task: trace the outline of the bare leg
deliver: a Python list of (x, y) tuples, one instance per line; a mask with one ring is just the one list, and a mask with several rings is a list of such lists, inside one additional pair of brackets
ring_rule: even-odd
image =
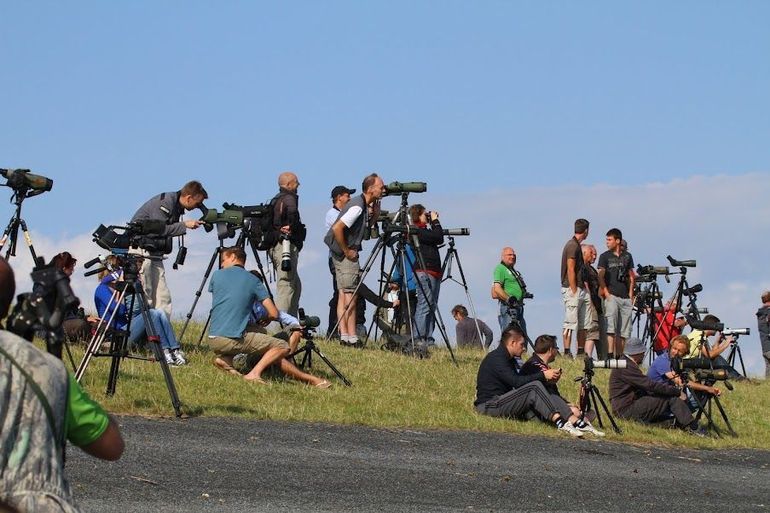
[(592, 358), (592, 354), (594, 350), (595, 341), (593, 340), (586, 340), (585, 343), (585, 353), (587, 356)]
[(617, 351), (619, 356), (623, 354), (625, 345), (625, 338), (621, 337), (617, 337), (615, 345)]
[[(355, 334), (355, 312), (356, 306), (354, 302), (353, 305), (345, 314), (345, 310), (347, 306), (354, 298), (353, 294), (349, 291), (344, 291), (340, 290), (338, 295), (337, 314), (339, 325), (339, 329), (338, 329), (340, 336), (345, 335), (347, 336)], [(350, 326), (350, 320), (351, 316), (353, 320), (353, 326), (351, 330)]]
[(579, 329), (577, 333), (577, 352), (581, 352), (579, 351), (584, 348), (586, 343), (586, 330), (584, 329)]
[(280, 362), (280, 370), (286, 375), (295, 380), (310, 384), (314, 386), (324, 381), (324, 380), (302, 371), (287, 359), (282, 359)]
[(243, 378), (249, 381), (261, 381), (261, 374), (265, 369), (283, 359), (289, 354), (288, 348), (273, 347), (264, 353), (253, 369), (247, 374)]
[(614, 334), (608, 332), (607, 337), (607, 357), (611, 359), (615, 359), (615, 338)]
[(295, 352), (298, 346), (301, 339), (301, 331), (297, 330), (291, 332), (289, 339), (289, 349), (291, 353)]
[(564, 329), (563, 332), (563, 344), (564, 352), (570, 352), (571, 344), (571, 340), (572, 330), (570, 329)]

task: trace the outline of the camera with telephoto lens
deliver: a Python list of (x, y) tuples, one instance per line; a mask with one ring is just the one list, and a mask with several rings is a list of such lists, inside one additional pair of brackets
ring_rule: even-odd
[(288, 272), (292, 270), (291, 253), (291, 241), (287, 235), (283, 234), (281, 237), (281, 271)]
[[(271, 206), (264, 204), (259, 204), (248, 206), (242, 206), (225, 202), (221, 213), (214, 209), (207, 209), (201, 220), (205, 226), (216, 226), (218, 239), (222, 240), (234, 237), (236, 229), (243, 228), (251, 238), (261, 240), (266, 232), (272, 229)], [(261, 247), (258, 249), (266, 249)]]
[(728, 381), (729, 375), (726, 369), (716, 369), (712, 367), (713, 363), (708, 358), (671, 358), (671, 370), (678, 375), (683, 376), (684, 380), (688, 378), (687, 374), (692, 372), (692, 378), (700, 383), (711, 386), (717, 381), (724, 381), (728, 390), (733, 390), (732, 386)]
[(733, 336), (735, 337), (743, 335), (747, 336), (750, 335), (750, 328), (742, 328), (738, 329), (734, 328), (724, 328), (721, 332), (723, 336)]
[(661, 266), (645, 265), (647, 266), (637, 265), (637, 274), (642, 275), (649, 275), (653, 276), (662, 275), (669, 275), (670, 271), (669, 267), (665, 266)]
[(667, 258), (672, 267), (688, 267), (692, 268), (696, 267), (696, 260), (678, 260), (674, 259), (671, 255), (668, 255)]
[(686, 316), (689, 325), (693, 330), (706, 331), (722, 332), (724, 329), (724, 323), (720, 322), (713, 322), (701, 320), (689, 315)]
[(18, 193), (22, 193), (24, 197), (29, 197), (41, 194), (51, 190), (53, 185), (53, 180), (41, 175), (32, 174), (29, 169), (0, 169), (0, 174), (8, 180), (5, 185), (11, 188)]
[(427, 182), (401, 182), (395, 181), (385, 185), (385, 196), (389, 196), (413, 193), (423, 193), (427, 191)]
[(310, 339), (315, 331), (320, 325), (320, 318), (317, 316), (310, 316), (306, 315), (304, 308), (298, 308), (298, 317), (302, 333), (303, 338)]
[(449, 229), (443, 229), (442, 232), (444, 235), (451, 236), (470, 236), (470, 228), (451, 228)]
[(627, 361), (624, 359), (608, 359), (600, 360), (589, 358), (585, 358), (585, 368), (588, 370), (595, 368), (614, 369), (625, 369), (627, 366)]

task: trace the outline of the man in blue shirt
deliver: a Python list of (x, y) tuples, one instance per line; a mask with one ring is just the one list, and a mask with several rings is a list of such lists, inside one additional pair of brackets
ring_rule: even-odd
[[(669, 346), (669, 351), (663, 353), (654, 360), (648, 371), (647, 375), (652, 381), (669, 384), (681, 385), (682, 381), (678, 374), (672, 370), (672, 359), (685, 357), (690, 351), (689, 347), (690, 343), (687, 336), (681, 335), (671, 339)], [(687, 386), (692, 390), (718, 396), (722, 393), (718, 388), (704, 385), (695, 381), (689, 381)]]
[(212, 294), (212, 306), (208, 342), (215, 355), (214, 365), (226, 372), (240, 376), (239, 372), (232, 366), (234, 356), (243, 353), (250, 355), (260, 355), (261, 359), (249, 373), (242, 377), (248, 381), (266, 384), (261, 375), (263, 371), (274, 364), (280, 364), (280, 371), (292, 378), (320, 388), (327, 388), (331, 385), (328, 381), (303, 372), (285, 358), (290, 354), (287, 342), (267, 334), (262, 327), (247, 324), (255, 301), (262, 302), (270, 320), (278, 319), (279, 313), (260, 279), (244, 269), (246, 255), (243, 249), (236, 247), (222, 249), (221, 256), (221, 268), (212, 274), (209, 290)]

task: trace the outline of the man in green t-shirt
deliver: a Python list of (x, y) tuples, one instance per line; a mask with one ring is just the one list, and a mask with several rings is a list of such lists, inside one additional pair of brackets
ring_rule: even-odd
[[(57, 358), (40, 350), (26, 340), (8, 331), (0, 330), (0, 375), (4, 377), (0, 386), (0, 446), (3, 452), (0, 456), (0, 500), (22, 511), (49, 511), (76, 512), (71, 493), (63, 472), (65, 438), (92, 456), (108, 460), (117, 460), (122, 455), (124, 444), (117, 425), (96, 402), (89, 398)], [(14, 294), (15, 286), (12, 270), (5, 260), (0, 258), (0, 319), (5, 317)]]
[[(493, 276), (492, 298), (499, 301), (499, 312), (498, 319), (502, 333), (515, 318), (518, 322), (527, 339), (526, 322), (523, 315), (523, 302), (526, 292), (526, 287), (520, 273), (515, 269), (516, 259), (516, 254), (513, 248), (505, 247), (502, 251), (500, 263), (494, 268)], [(499, 342), (494, 340), (489, 349), (490, 351), (496, 348)]]

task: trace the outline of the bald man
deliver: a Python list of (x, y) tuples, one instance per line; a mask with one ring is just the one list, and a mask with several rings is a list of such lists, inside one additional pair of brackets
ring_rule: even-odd
[[(493, 277), (492, 298), (499, 301), (499, 312), (498, 319), (502, 333), (512, 321), (511, 310), (516, 312), (520, 325), (526, 337), (526, 323), (523, 316), (523, 299), (525, 288), (523, 281), (519, 272), (514, 268), (516, 263), (516, 253), (512, 247), (504, 247), (501, 253), (501, 262), (494, 268)], [(493, 341), (488, 350), (493, 351), (500, 341)]]
[[(301, 292), (301, 283), (297, 268), (298, 264), (298, 255), (302, 248), (306, 235), (306, 229), (301, 220), (298, 208), (298, 196), (297, 191), (300, 184), (296, 174), (289, 172), (282, 172), (278, 178), (279, 192), (271, 201), (274, 213), (273, 225), (276, 242), (269, 251), (277, 277), (276, 296), (274, 302), (278, 310), (286, 312), (293, 316), (297, 317)], [(290, 270), (282, 269), (283, 240), (288, 240), (290, 244)]]
[[(122, 455), (124, 443), (117, 425), (96, 402), (89, 398), (57, 358), (40, 350), (26, 340), (8, 331), (0, 330), (0, 407), (0, 503), (5, 503), (20, 511), (59, 511), (76, 512), (70, 488), (64, 476), (64, 452), (65, 438), (92, 456), (114, 461)], [(15, 286), (13, 273), (5, 260), (0, 257), (0, 319), (5, 317), (14, 295)]]

